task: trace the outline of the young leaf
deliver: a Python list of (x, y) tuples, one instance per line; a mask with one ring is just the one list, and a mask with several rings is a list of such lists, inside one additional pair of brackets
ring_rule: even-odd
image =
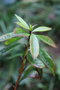
[(37, 35), (32, 34), (30, 37), (30, 51), (32, 55), (32, 56), (35, 60), (39, 54), (39, 45), (38, 40), (36, 36)]
[(51, 28), (46, 27), (42, 26), (37, 28), (32, 31), (33, 33), (36, 32), (42, 32), (51, 30)]
[[(17, 24), (18, 24), (24, 28), (29, 29), (29, 27), (27, 23), (20, 17), (17, 15), (15, 15), (16, 17), (19, 21)], [(20, 23), (19, 24), (19, 22), (20, 22)]]
[(54, 63), (52, 59), (47, 52), (47, 51), (42, 48), (40, 48), (40, 58), (43, 63), (45, 63), (45, 64), (50, 70), (54, 75), (55, 72), (55, 67)]
[(57, 47), (56, 46), (54, 42), (50, 37), (42, 35), (38, 35), (38, 38), (45, 43), (53, 47)]
[(24, 28), (25, 31), (29, 32), (29, 31), (24, 25), (19, 22), (16, 22), (16, 24), (23, 28)]
[(44, 68), (45, 68), (45, 66), (43, 62), (39, 59), (34, 59), (30, 56), (32, 55), (28, 55), (28, 59), (31, 64), (32, 65), (37, 68), (41, 68), (39, 69)]

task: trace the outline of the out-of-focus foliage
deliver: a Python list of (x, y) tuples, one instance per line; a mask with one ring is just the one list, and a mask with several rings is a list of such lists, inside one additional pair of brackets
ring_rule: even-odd
[[(24, 18), (26, 21), (27, 22), (31, 22), (28, 24), (32, 23), (34, 26), (34, 24), (38, 24), (39, 26), (41, 25), (50, 26), (53, 30), (48, 33), (48, 35), (52, 36), (56, 41), (57, 42), (59, 43), (60, 33), (60, 0), (32, 0), (30, 1), (35, 1), (33, 2), (29, 2), (30, 0), (0, 0), (0, 35), (13, 31), (13, 30), (16, 25), (15, 23), (16, 19), (15, 21), (15, 16), (13, 16), (17, 13), (20, 16)], [(24, 55), (25, 51), (25, 45), (23, 45), (23, 43), (25, 44), (28, 42), (25, 42), (24, 37), (23, 39), (19, 41), (20, 40), (15, 40), (17, 41), (13, 43), (8, 46), (4, 45), (4, 43), (0, 43), (0, 90), (6, 90), (4, 89), (9, 88), (11, 89), (9, 89), (7, 90), (11, 90), (12, 84), (16, 81), (18, 73), (18, 70), (20, 66), (21, 60), (21, 56), (23, 56), (19, 53), (22, 52)], [(40, 90), (38, 89), (45, 90), (60, 90), (60, 58), (59, 56), (56, 60), (56, 64), (57, 68), (56, 71), (56, 75), (57, 76), (53, 77), (52, 76), (47, 69), (44, 69), (42, 79), (40, 83), (39, 79), (35, 80), (35, 79), (28, 78), (21, 82), (21, 87), (18, 88), (24, 90), (26, 89), (31, 90), (35, 89), (33, 90)], [(34, 71), (30, 72), (33, 73), (31, 74), (34, 78), (34, 76), (36, 72), (34, 73), (32, 72)], [(24, 51), (23, 49), (24, 47)], [(57, 53), (56, 54), (57, 56)]]

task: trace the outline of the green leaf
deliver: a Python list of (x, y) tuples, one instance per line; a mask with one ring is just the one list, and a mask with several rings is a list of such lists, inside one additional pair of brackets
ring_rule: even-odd
[(16, 34), (16, 37), (28, 37), (30, 35), (27, 33), (19, 33), (21, 34)]
[(16, 37), (16, 36), (13, 32), (11, 33), (10, 33), (0, 36), (0, 42), (10, 39), (14, 37)]
[(30, 65), (28, 66), (27, 67), (24, 71), (22, 75), (21, 79), (27, 78), (31, 72), (34, 68), (34, 66)]
[(41, 68), (39, 69), (44, 68), (45, 68), (45, 66), (43, 62), (39, 59), (37, 58), (38, 59), (34, 59), (30, 56), (32, 55), (28, 55), (28, 60), (31, 64), (32, 65), (37, 68)]
[(14, 31), (14, 33), (18, 34), (23, 33), (28, 33), (26, 31), (20, 28), (15, 28)]
[(20, 53), (14, 55), (12, 55), (6, 58), (9, 60), (12, 59), (16, 58), (15, 59), (20, 56)]
[(43, 62), (41, 60), (37, 59), (32, 62), (34, 63), (31, 62), (33, 66), (37, 67), (38, 68), (45, 68), (45, 66)]
[(14, 37), (16, 38), (12, 38), (4, 42), (6, 43), (3, 44), (7, 45), (11, 45), (9, 44), (13, 43), (18, 40), (22, 38), (20, 37)]
[(16, 34), (13, 32), (11, 33), (10, 33), (0, 36), (0, 42), (5, 41), (12, 38), (17, 37), (28, 37), (30, 35), (28, 33), (24, 33)]
[(42, 26), (37, 28), (32, 31), (33, 33), (36, 32), (42, 32), (51, 30), (51, 28), (46, 27)]
[(29, 28), (30, 26), (30, 31), (34, 30), (33, 29), (33, 27), (30, 23)]
[(56, 48), (56, 46), (54, 42), (50, 37), (42, 35), (37, 35), (40, 40), (49, 45)]
[(42, 48), (40, 48), (40, 58), (43, 63), (48, 67), (53, 74), (55, 73), (55, 67), (54, 63), (52, 59), (47, 52), (47, 51)]
[(36, 36), (37, 35), (32, 34), (30, 37), (30, 51), (32, 55), (32, 56), (34, 59), (38, 57), (37, 56), (39, 55), (39, 45), (38, 40)]
[(31, 35), (24, 30), (20, 28), (15, 28), (14, 31), (15, 34), (19, 34), (28, 36)]
[(16, 17), (19, 21), (19, 22), (16, 23), (24, 28), (29, 29), (29, 27), (27, 23), (20, 17), (17, 15), (15, 15)]

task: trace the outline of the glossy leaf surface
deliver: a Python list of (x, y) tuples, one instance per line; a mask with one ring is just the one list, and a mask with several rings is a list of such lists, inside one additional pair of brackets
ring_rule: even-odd
[(19, 21), (19, 22), (16, 23), (24, 28), (29, 29), (29, 27), (27, 23), (20, 17), (17, 15), (15, 15), (16, 17)]
[(3, 41), (10, 39), (14, 37), (16, 37), (16, 33), (15, 35), (12, 31), (12, 33), (10, 33), (0, 36), (0, 42)]
[(51, 30), (51, 28), (46, 27), (42, 26), (40, 27), (39, 27), (33, 30), (32, 32), (43, 32)]
[(33, 58), (36, 59), (39, 54), (39, 45), (38, 40), (36, 36), (37, 35), (32, 34), (30, 37), (30, 51)]
[(54, 42), (50, 37), (42, 35), (38, 35), (38, 38), (45, 43), (53, 47), (57, 47), (56, 46)]

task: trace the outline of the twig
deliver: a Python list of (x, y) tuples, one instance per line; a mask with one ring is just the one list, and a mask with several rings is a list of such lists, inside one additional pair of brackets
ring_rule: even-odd
[(28, 51), (29, 46), (27, 46), (25, 56), (23, 58), (22, 64), (19, 70), (19, 75), (15, 85), (13, 90), (17, 90), (19, 83), (19, 82), (21, 78), (21, 76), (24, 70), (26, 60)]

